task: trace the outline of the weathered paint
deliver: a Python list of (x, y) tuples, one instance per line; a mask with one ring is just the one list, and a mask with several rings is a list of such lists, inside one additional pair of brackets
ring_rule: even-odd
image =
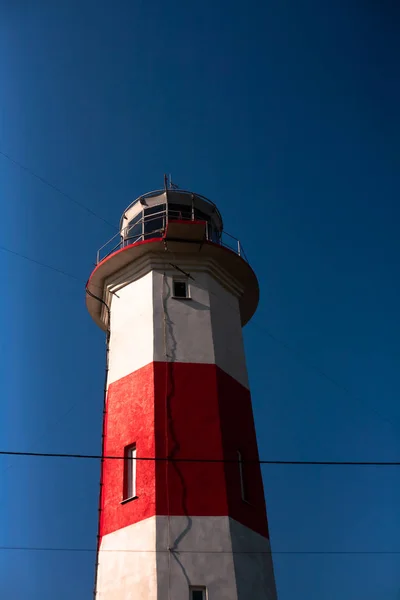
[[(188, 600), (188, 585), (203, 585), (207, 587), (209, 600), (276, 600), (276, 595), (269, 540), (228, 517), (176, 517), (156, 516), (126, 527), (103, 537), (99, 557), (98, 589), (101, 597), (114, 600), (135, 600), (139, 598), (147, 600)], [(173, 546), (178, 541), (178, 550)]]

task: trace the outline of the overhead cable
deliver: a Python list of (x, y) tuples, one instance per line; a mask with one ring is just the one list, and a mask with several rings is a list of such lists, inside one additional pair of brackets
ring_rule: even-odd
[[(400, 555), (400, 551), (373, 551), (368, 550), (364, 551), (360, 550), (339, 551), (311, 550), (299, 551), (295, 550), (283, 551), (276, 550), (266, 551), (239, 551), (231, 550), (227, 551), (221, 550), (199, 550), (179, 550), (179, 554), (228, 554), (251, 555)], [(54, 547), (23, 546), (0, 546), (0, 551), (25, 551), (48, 552), (94, 553), (97, 552), (95, 548)], [(174, 552), (169, 549), (161, 550), (127, 549), (102, 549), (100, 553), (147, 553), (156, 554)]]
[(40, 181), (45, 185), (52, 189), (77, 206), (91, 215), (102, 221), (113, 228), (118, 229), (116, 225), (107, 220), (87, 206), (75, 199), (47, 180), (43, 177), (34, 172), (33, 170), (16, 160), (6, 153), (0, 150), (0, 155), (2, 156), (32, 176)]
[[(135, 458), (123, 456), (94, 455), (84, 454), (54, 453), (13, 451), (0, 450), (0, 455), (17, 456), (55, 458), (81, 459), (92, 460), (125, 460), (167, 462), (202, 463), (238, 463), (238, 459), (231, 459), (185, 458), (155, 457), (137, 457)], [(390, 466), (400, 467), (400, 461), (316, 461), (294, 460), (274, 460), (242, 459), (242, 463), (253, 464), (284, 465), (337, 466), (377, 466), (379, 467)]]

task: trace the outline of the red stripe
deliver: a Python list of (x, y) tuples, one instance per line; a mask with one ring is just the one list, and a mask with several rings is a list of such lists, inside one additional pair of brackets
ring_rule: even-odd
[[(137, 442), (137, 456), (150, 456), (165, 457), (167, 453), (177, 458), (216, 459), (236, 459), (239, 449), (244, 459), (258, 459), (258, 453), (249, 391), (215, 365), (205, 364), (154, 362), (110, 385), (108, 393), (105, 450), (107, 455), (122, 455), (125, 446)], [(123, 485), (123, 461), (105, 461), (103, 471), (103, 491), (101, 536), (154, 515), (230, 516), (260, 534), (268, 537), (268, 530), (260, 465), (245, 465), (244, 472), (250, 505), (242, 500), (238, 465), (230, 463), (173, 463), (145, 461), (137, 463), (137, 499), (121, 505)]]

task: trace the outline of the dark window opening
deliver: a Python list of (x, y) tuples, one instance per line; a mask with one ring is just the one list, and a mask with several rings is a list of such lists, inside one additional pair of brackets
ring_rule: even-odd
[(178, 220), (192, 220), (192, 208), (190, 205), (170, 203), (168, 205), (168, 213), (169, 219)]
[(159, 204), (151, 207), (145, 207), (144, 210), (144, 214), (147, 218), (147, 216), (155, 215), (159, 213), (164, 213), (166, 208), (166, 204)]
[(206, 600), (206, 588), (204, 587), (190, 587), (190, 600)]
[(221, 235), (219, 231), (215, 228), (214, 223), (212, 219), (212, 216), (205, 213), (196, 208), (195, 207), (194, 213), (195, 219), (198, 220), (205, 221), (207, 224), (207, 239), (216, 243), (220, 242)]
[(144, 233), (146, 237), (154, 233), (154, 237), (160, 237), (162, 232), (165, 227), (165, 204), (149, 207), (144, 209)]
[(194, 211), (194, 215), (196, 220), (202, 220), (208, 222), (210, 221), (210, 216), (203, 212), (197, 208), (195, 208)]
[(125, 242), (129, 244), (136, 242), (142, 235), (143, 228), (142, 225), (141, 214), (135, 217), (128, 225), (124, 230), (124, 234)]
[(220, 242), (221, 236), (220, 232), (213, 227), (210, 223), (208, 223), (207, 228), (207, 236), (206, 236), (209, 241), (214, 241), (212, 242), (218, 243)]
[(125, 500), (133, 498), (137, 496), (136, 487), (136, 443), (126, 447), (124, 454), (125, 459), (124, 462), (124, 470), (123, 493), (123, 499)]
[(147, 236), (154, 234), (154, 237), (161, 237), (161, 234), (165, 227), (165, 220), (163, 216), (159, 217), (155, 217), (149, 218), (144, 221), (144, 235)]
[(173, 283), (173, 296), (176, 298), (189, 298), (188, 284), (187, 281), (181, 280), (174, 280)]

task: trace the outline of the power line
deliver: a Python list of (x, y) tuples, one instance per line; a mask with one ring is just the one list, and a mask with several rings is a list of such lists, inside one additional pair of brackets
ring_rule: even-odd
[(16, 160), (6, 153), (0, 150), (0, 155), (1, 155), (12, 163), (31, 175), (31, 176), (35, 178), (64, 197), (65, 198), (89, 214), (93, 216), (114, 228), (114, 229), (118, 229), (115, 225), (82, 203), (78, 201), (44, 178), (36, 173), (31, 169)]
[[(230, 551), (218, 550), (214, 551), (210, 550), (179, 550), (179, 554), (229, 554), (252, 555), (400, 555), (400, 551), (360, 551), (356, 550), (342, 551), (326, 551), (322, 550), (298, 551), (277, 551), (273, 550), (269, 551)], [(49, 552), (61, 552), (94, 553), (98, 550), (94, 548), (42, 547), (28, 546), (0, 546), (0, 551), (26, 551)], [(162, 550), (122, 549), (103, 549), (100, 553), (149, 553), (153, 554), (174, 552), (168, 549)]]
[[(80, 398), (70, 406), (70, 407), (55, 420), (47, 424), (46, 430), (36, 439), (39, 440), (43, 439), (49, 432), (54, 430), (55, 426), (62, 420), (69, 415), (76, 406), (81, 403)], [(15, 465), (15, 463), (11, 462), (5, 468), (0, 471), (0, 476), (4, 474), (4, 473)], [(0, 494), (0, 500), (4, 497)]]
[(82, 281), (76, 276), (58, 268), (34, 259), (16, 251), (12, 250), (8, 248), (3, 245), (0, 245), (0, 250), (1, 250), (10, 254), (17, 256), (42, 267), (53, 271), (80, 282)]
[[(0, 250), (23, 259), (27, 261), (57, 273), (62, 275), (70, 279), (74, 280), (83, 285), (86, 286), (87, 282), (70, 273), (59, 268), (43, 262), (39, 261), (19, 252), (12, 250), (4, 245), (0, 245)], [(93, 286), (99, 289), (104, 289), (97, 286)]]
[[(138, 457), (134, 458), (123, 456), (93, 455), (83, 454), (56, 453), (38, 452), (6, 451), (1, 449), (0, 455), (17, 456), (55, 458), (83, 459), (90, 460), (125, 460), (167, 462), (202, 463), (232, 463), (237, 464), (239, 459), (218, 459), (196, 458), (182, 458), (156, 457)], [(291, 460), (247, 460), (243, 459), (242, 463), (253, 464), (284, 465), (288, 465), (341, 466), (400, 466), (400, 461), (313, 461)]]

